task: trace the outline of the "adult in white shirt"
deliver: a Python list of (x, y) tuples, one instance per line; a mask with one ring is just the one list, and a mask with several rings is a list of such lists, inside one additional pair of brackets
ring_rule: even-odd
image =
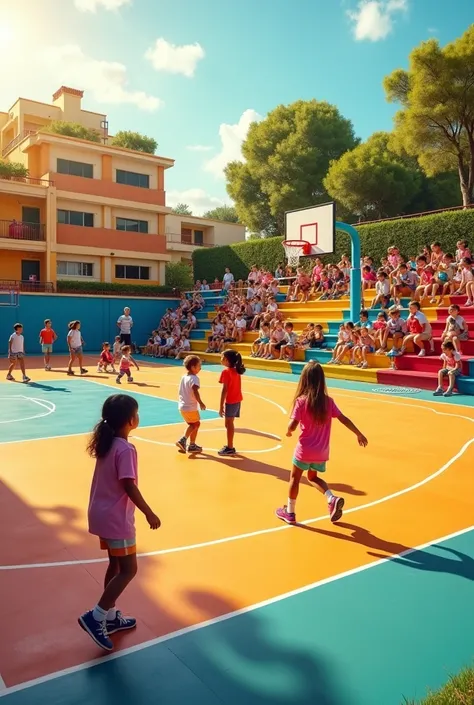
[(131, 345), (131, 330), (133, 326), (133, 320), (130, 314), (130, 308), (125, 306), (124, 310), (124, 314), (119, 317), (117, 321), (117, 326), (120, 331), (120, 338), (122, 345)]
[(234, 281), (234, 275), (230, 272), (230, 268), (226, 267), (225, 269), (225, 273), (223, 277), (223, 289), (227, 291), (230, 289), (231, 285)]

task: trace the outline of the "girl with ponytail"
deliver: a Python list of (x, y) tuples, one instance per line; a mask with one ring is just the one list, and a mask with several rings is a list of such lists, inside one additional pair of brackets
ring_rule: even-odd
[(78, 622), (98, 646), (109, 652), (114, 648), (110, 635), (116, 632), (131, 629), (136, 626), (136, 619), (124, 616), (116, 607), (116, 601), (136, 574), (137, 566), (134, 516), (135, 506), (144, 513), (151, 529), (159, 529), (160, 521), (142, 497), (137, 485), (137, 455), (135, 447), (128, 441), (129, 434), (139, 426), (138, 404), (132, 396), (117, 394), (106, 399), (102, 408), (102, 418), (95, 427), (87, 448), (89, 453), (96, 461), (90, 496), (88, 512), (89, 532), (99, 538), (101, 549), (107, 550), (109, 561), (104, 583), (105, 589), (96, 606), (79, 617)]
[(220, 416), (225, 418), (225, 424), (227, 435), (227, 444), (217, 453), (221, 456), (230, 456), (235, 455), (236, 451), (234, 444), (234, 419), (240, 417), (241, 403), (243, 399), (241, 388), (241, 376), (245, 373), (245, 369), (240, 352), (231, 349), (223, 351), (221, 358), (221, 362), (225, 369), (221, 374), (219, 381), (223, 386), (221, 395), (220, 406)]

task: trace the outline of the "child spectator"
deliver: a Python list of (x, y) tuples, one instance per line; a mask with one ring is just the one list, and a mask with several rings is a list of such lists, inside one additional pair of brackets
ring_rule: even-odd
[(294, 328), (293, 323), (289, 322), (284, 325), (285, 335), (280, 348), (280, 361), (287, 357), (290, 362), (294, 359), (294, 353), (297, 345), (298, 337), (292, 328)]
[(53, 345), (57, 338), (58, 337), (55, 332), (52, 328), (52, 323), (50, 319), (46, 319), (44, 322), (44, 328), (40, 331), (39, 340), (42, 347), (42, 351), (44, 355), (44, 367), (46, 371), (51, 371), (50, 360), (50, 356), (53, 351)]
[(180, 359), (184, 355), (186, 356), (189, 352), (191, 348), (189, 339), (183, 334), (180, 339), (176, 347), (176, 354), (175, 359)]
[(392, 307), (389, 311), (389, 318), (387, 322), (387, 326), (383, 335), (381, 348), (377, 352), (380, 354), (385, 352), (386, 350), (389, 338), (393, 340), (392, 352), (388, 354), (396, 355), (400, 354), (400, 350), (406, 330), (406, 322), (401, 318), (399, 309), (396, 307)]
[(383, 345), (383, 339), (385, 331), (387, 327), (387, 321), (385, 312), (382, 311), (378, 313), (377, 318), (373, 325), (372, 329), (373, 333), (374, 343), (377, 350), (381, 349)]
[(272, 331), (270, 336), (270, 340), (266, 347), (266, 352), (265, 359), (273, 359), (275, 351), (279, 353), (285, 337), (285, 332), (283, 328), (283, 324), (279, 320), (275, 326), (274, 330)]
[(392, 296), (396, 305), (400, 305), (400, 298), (403, 296), (413, 299), (415, 291), (417, 287), (417, 276), (415, 272), (408, 268), (406, 264), (401, 264), (398, 269), (398, 274), (397, 279), (392, 288)]
[(461, 261), (461, 277), (459, 283), (459, 288), (455, 293), (458, 295), (467, 294), (468, 285), (471, 285), (474, 280), (474, 274), (472, 268), (472, 261), (468, 256)]
[(441, 337), (443, 343), (448, 341), (452, 342), (457, 353), (461, 353), (460, 343), (469, 339), (468, 327), (466, 321), (460, 314), (460, 309), (458, 305), (454, 304), (448, 308), (449, 315), (446, 321), (446, 325)]
[(238, 343), (241, 343), (243, 340), (244, 334), (247, 328), (247, 322), (240, 311), (236, 316), (235, 320), (233, 336)]
[(352, 350), (355, 342), (355, 328), (354, 323), (348, 322), (341, 327), (340, 332), (340, 337), (334, 349), (332, 357), (328, 362), (328, 364), (342, 364), (343, 357)]
[[(442, 353), (440, 358), (443, 362), (443, 366), (438, 373), (438, 386), (434, 393), (434, 396), (442, 396), (447, 397), (452, 396), (454, 387), (457, 379), (462, 373), (462, 364), (460, 354), (456, 351), (452, 342), (450, 341), (445, 341), (442, 346)], [(446, 376), (448, 379), (448, 387), (445, 393), (443, 391), (443, 381)]]
[(371, 328), (371, 324), (369, 320), (369, 316), (368, 311), (364, 309), (360, 311), (360, 316), (359, 320), (355, 325), (356, 328), (360, 328), (365, 327), (369, 330)]
[(469, 248), (466, 240), (461, 240), (457, 242), (456, 257), (456, 262), (462, 262), (463, 259), (467, 258), (471, 259), (471, 252)]
[(364, 326), (360, 328), (358, 341), (356, 343), (353, 348), (351, 360), (351, 364), (354, 364), (358, 367), (364, 369), (368, 369), (367, 353), (373, 354), (375, 350), (375, 341), (368, 328)]
[(412, 342), (420, 348), (419, 357), (425, 356), (426, 352), (424, 342), (430, 342), (431, 352), (434, 353), (434, 343), (432, 337), (432, 331), (431, 326), (426, 317), (421, 311), (420, 303), (412, 301), (409, 306), (410, 313), (406, 322), (407, 334), (403, 340), (402, 346), (400, 350), (400, 354), (404, 354), (408, 342)]
[(31, 381), (26, 373), (24, 357), (25, 357), (25, 349), (23, 331), (23, 327), (21, 323), (17, 323), (13, 326), (14, 332), (9, 339), (8, 348), (9, 366), (6, 379), (10, 381), (15, 381), (12, 373), (18, 361), (22, 374), (23, 383), (27, 383)]
[(265, 353), (266, 347), (270, 340), (270, 328), (268, 324), (262, 323), (260, 327), (259, 334), (258, 338), (252, 343), (251, 356), (257, 358), (263, 357)]
[(362, 290), (364, 291), (372, 288), (377, 279), (376, 275), (372, 269), (369, 265), (365, 265), (362, 270)]
[(379, 270), (377, 274), (377, 279), (375, 287), (376, 295), (372, 301), (371, 306), (372, 309), (376, 307), (379, 303), (383, 309), (388, 308), (390, 300), (390, 284), (387, 273), (383, 270)]

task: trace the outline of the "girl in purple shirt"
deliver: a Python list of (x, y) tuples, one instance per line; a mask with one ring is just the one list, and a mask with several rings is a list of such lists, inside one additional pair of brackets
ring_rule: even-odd
[(109, 635), (116, 632), (131, 629), (136, 626), (136, 619), (125, 617), (115, 607), (116, 601), (136, 574), (137, 566), (134, 514), (136, 506), (144, 513), (151, 529), (158, 529), (161, 522), (144, 500), (137, 486), (137, 455), (135, 447), (127, 441), (130, 433), (139, 425), (138, 404), (132, 396), (117, 394), (110, 397), (104, 402), (101, 419), (95, 428), (88, 446), (89, 455), (97, 459), (91, 489), (88, 512), (89, 532), (99, 538), (101, 548), (108, 551), (109, 562), (104, 581), (105, 589), (96, 606), (78, 618), (79, 624), (102, 649), (110, 652), (114, 647)]
[(291, 418), (286, 436), (291, 437), (294, 431), (300, 426), (300, 436), (294, 454), (289, 486), (288, 504), (276, 510), (276, 516), (289, 524), (296, 524), (295, 510), (301, 477), (304, 471), (308, 471), (308, 480), (326, 495), (330, 519), (335, 522), (341, 519), (345, 499), (333, 495), (326, 482), (318, 476), (326, 470), (326, 463), (329, 458), (329, 450), (332, 419), (336, 418), (357, 436), (359, 444), (363, 447), (367, 446), (367, 439), (348, 418), (342, 414), (331, 397), (327, 393), (324, 371), (319, 363), (311, 361), (303, 369), (295, 397)]

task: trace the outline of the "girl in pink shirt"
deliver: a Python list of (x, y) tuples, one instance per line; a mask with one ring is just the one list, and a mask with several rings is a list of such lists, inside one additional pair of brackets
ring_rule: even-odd
[(304, 471), (308, 471), (308, 481), (325, 494), (328, 502), (329, 515), (332, 522), (336, 522), (342, 517), (344, 502), (344, 498), (333, 495), (326, 482), (317, 475), (326, 471), (326, 463), (329, 457), (329, 450), (332, 419), (336, 418), (357, 436), (359, 444), (363, 447), (367, 446), (367, 439), (348, 418), (343, 415), (327, 392), (324, 371), (319, 362), (311, 361), (303, 369), (295, 397), (291, 418), (286, 436), (291, 437), (294, 431), (300, 426), (300, 436), (294, 453), (287, 504), (276, 510), (277, 517), (289, 524), (296, 524), (295, 510), (301, 477)]
[(115, 607), (116, 601), (136, 574), (137, 568), (134, 514), (136, 506), (144, 513), (151, 529), (158, 529), (161, 521), (153, 512), (143, 498), (137, 486), (137, 455), (135, 447), (128, 442), (128, 435), (139, 425), (138, 404), (134, 398), (128, 395), (116, 394), (105, 400), (102, 410), (102, 418), (96, 426), (88, 446), (89, 455), (97, 459), (91, 489), (88, 512), (89, 532), (99, 538), (101, 548), (108, 551), (109, 562), (104, 581), (105, 589), (96, 606), (79, 617), (78, 623), (90, 636), (98, 646), (109, 652), (114, 648), (110, 635), (116, 632), (131, 629), (136, 626), (136, 619), (124, 617)]

